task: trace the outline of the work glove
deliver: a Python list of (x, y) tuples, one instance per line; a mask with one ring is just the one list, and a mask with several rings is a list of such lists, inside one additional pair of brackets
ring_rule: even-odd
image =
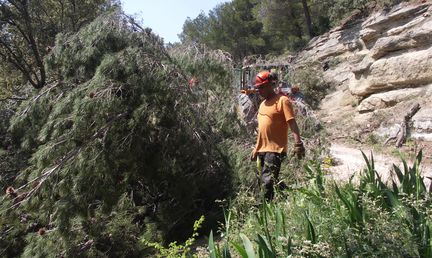
[(250, 160), (252, 161), (256, 161), (257, 159), (257, 153), (255, 149), (253, 149), (250, 156)]
[(304, 142), (299, 142), (301, 143), (295, 143), (294, 147), (294, 151), (293, 151), (295, 155), (298, 159), (301, 159), (305, 157), (305, 149), (303, 143)]

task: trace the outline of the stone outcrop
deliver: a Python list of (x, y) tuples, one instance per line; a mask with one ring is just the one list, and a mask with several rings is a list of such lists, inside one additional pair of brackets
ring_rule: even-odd
[[(348, 22), (313, 40), (309, 44), (296, 58), (295, 65), (299, 67), (309, 64), (315, 64), (317, 68), (322, 70), (324, 80), (334, 86), (334, 91), (328, 94), (321, 104), (321, 118), (334, 120), (338, 117), (358, 117), (351, 120), (360, 123), (369, 123), (368, 118), (380, 116), (383, 120), (382, 124), (390, 124), (402, 118), (407, 107), (418, 102), (421, 106), (420, 112), (413, 117), (414, 129), (412, 136), (432, 141), (432, 114), (432, 92), (432, 0), (425, 3), (405, 3), (394, 7), (390, 10), (377, 12), (370, 16), (362, 19), (356, 19), (356, 15)], [(374, 116), (364, 116), (372, 112)]]
[(421, 109), (413, 118), (413, 125), (414, 131), (412, 134), (413, 138), (424, 139), (422, 140), (432, 141), (432, 104), (431, 106)]
[(363, 100), (357, 108), (357, 111), (361, 113), (374, 111), (380, 109), (388, 108), (397, 105), (398, 103), (410, 100), (414, 100), (424, 98), (428, 98), (432, 99), (432, 84), (425, 87), (412, 88), (408, 88), (395, 90), (374, 94), (371, 95)]

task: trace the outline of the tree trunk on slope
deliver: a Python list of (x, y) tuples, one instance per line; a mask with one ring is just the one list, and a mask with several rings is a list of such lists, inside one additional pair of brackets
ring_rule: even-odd
[(306, 22), (307, 32), (308, 30), (308, 35), (312, 38), (314, 37), (314, 33), (313, 31), (311, 19), (310, 14), (309, 8), (307, 2), (307, 0), (301, 0), (302, 2), (304, 14)]

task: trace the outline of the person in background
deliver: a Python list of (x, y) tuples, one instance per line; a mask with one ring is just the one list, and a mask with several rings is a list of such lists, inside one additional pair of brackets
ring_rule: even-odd
[(292, 105), (288, 97), (276, 93), (273, 89), (272, 85), (275, 80), (274, 75), (267, 71), (262, 71), (256, 75), (254, 87), (258, 90), (259, 94), (263, 99), (259, 107), (257, 118), (258, 122), (258, 132), (256, 144), (251, 154), (251, 160), (257, 161), (257, 166), (260, 171), (258, 171), (260, 180), (264, 187), (265, 191), (264, 196), (268, 201), (273, 199), (274, 193), (274, 185), (278, 180), (281, 163), (287, 152), (288, 134), (288, 128), (290, 128), (294, 139), (295, 147), (294, 152), (298, 158), (303, 158), (305, 154), (305, 150), (295, 118)]

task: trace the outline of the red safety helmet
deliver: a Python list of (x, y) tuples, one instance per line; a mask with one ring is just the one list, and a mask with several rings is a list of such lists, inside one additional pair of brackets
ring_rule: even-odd
[(266, 71), (261, 71), (256, 75), (255, 82), (254, 86), (258, 88), (265, 84), (270, 83), (271, 81), (271, 76), (270, 72)]

